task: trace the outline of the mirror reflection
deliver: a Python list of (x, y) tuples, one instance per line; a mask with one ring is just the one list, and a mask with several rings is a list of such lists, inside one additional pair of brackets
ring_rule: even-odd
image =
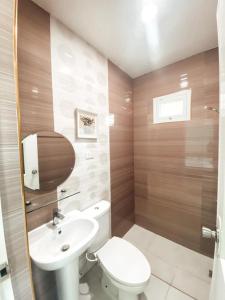
[(38, 192), (51, 191), (55, 189), (67, 179), (71, 173), (74, 167), (75, 163), (75, 155), (74, 150), (70, 142), (62, 135), (58, 133), (49, 131), (47, 132), (38, 132), (30, 135), (23, 139), (22, 143), (23, 147), (24, 167), (24, 185), (26, 189)]

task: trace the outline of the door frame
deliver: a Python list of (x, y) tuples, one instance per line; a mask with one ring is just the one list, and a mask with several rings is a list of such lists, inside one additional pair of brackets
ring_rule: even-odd
[(219, 61), (219, 144), (218, 167), (218, 182), (217, 205), (217, 225), (219, 238), (219, 242), (216, 243), (214, 257), (213, 275), (209, 300), (219, 300), (224, 299), (225, 295), (225, 0), (218, 0), (217, 13), (217, 23), (218, 39)]

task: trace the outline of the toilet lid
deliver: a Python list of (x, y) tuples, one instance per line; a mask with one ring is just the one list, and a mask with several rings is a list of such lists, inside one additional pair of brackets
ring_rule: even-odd
[(148, 281), (151, 273), (149, 263), (145, 257), (137, 248), (127, 241), (123, 239), (117, 237), (113, 237), (99, 250), (97, 251), (97, 255), (103, 268), (106, 270), (113, 279), (123, 284), (131, 286), (138, 286)]

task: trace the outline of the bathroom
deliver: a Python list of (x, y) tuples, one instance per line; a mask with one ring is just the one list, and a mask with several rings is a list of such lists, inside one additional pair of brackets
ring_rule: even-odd
[(0, 229), (0, 300), (201, 300), (225, 300), (225, 188), (225, 0), (219, 0), (49, 0), (0, 0)]

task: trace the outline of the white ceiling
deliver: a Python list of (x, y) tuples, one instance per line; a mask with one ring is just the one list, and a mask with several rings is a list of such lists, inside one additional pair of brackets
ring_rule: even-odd
[(203, 51), (208, 50), (217, 46), (216, 15), (217, 0), (32, 0), (54, 16), (96, 48), (109, 59), (134, 78), (146, 73)]

